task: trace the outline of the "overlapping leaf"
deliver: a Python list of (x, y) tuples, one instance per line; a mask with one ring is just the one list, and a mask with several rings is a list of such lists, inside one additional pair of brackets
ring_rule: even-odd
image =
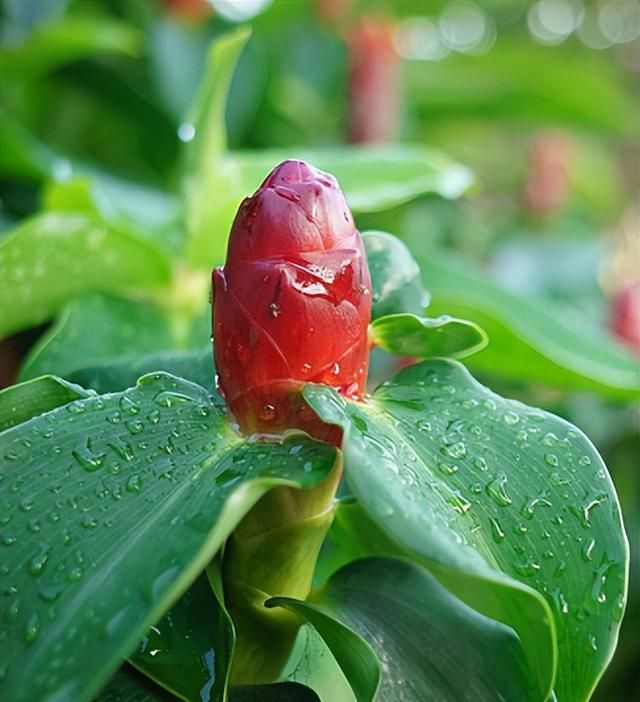
[[(520, 702), (537, 699), (520, 642), (512, 630), (477, 613), (451, 594), (420, 566), (403, 561), (385, 558), (371, 558), (353, 562), (336, 573), (309, 603), (284, 598), (273, 598), (268, 604), (282, 606), (300, 614), (316, 627), (354, 685), (357, 702), (401, 702), (405, 700), (439, 700), (443, 702), (470, 702), (498, 699)], [(381, 663), (381, 672), (368, 660), (374, 650)], [(351, 645), (351, 637), (359, 646)]]
[(513, 627), (519, 633), (543, 700), (554, 680), (556, 630), (559, 650), (556, 690), (559, 702), (586, 701), (612, 655), (624, 606), (628, 555), (617, 499), (605, 467), (593, 446), (577, 429), (550, 414), (501, 398), (480, 385), (457, 362), (440, 360), (415, 365), (380, 387), (368, 404), (347, 402), (331, 389), (309, 385), (304, 395), (324, 420), (343, 426), (346, 471), (352, 490), (386, 531), (425, 561), (447, 587), (478, 610)]
[(158, 374), (142, 378), (137, 386), (123, 393), (80, 399), (0, 433), (0, 475), (2, 480), (0, 557), (5, 616), (0, 697), (8, 702), (29, 702), (39, 698), (89, 700), (150, 627), (162, 615), (197, 576), (248, 509), (272, 486), (284, 484), (305, 487), (317, 484), (334, 465), (335, 449), (294, 435), (282, 444), (249, 443), (233, 432), (204, 389), (171, 376)]

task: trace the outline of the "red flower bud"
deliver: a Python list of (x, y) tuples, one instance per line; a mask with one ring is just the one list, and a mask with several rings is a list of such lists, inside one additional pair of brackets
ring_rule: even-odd
[(371, 283), (363, 245), (344, 197), (335, 179), (301, 161), (285, 161), (275, 168), (252, 197), (243, 201), (232, 226), (225, 267), (213, 271), (214, 302), (213, 325), (219, 387), (241, 428), (248, 433), (281, 431), (288, 428), (300, 428), (319, 438), (335, 441), (340, 435), (322, 423), (301, 398), (299, 391), (304, 383), (323, 383), (337, 388), (344, 396), (357, 397), (364, 393), (368, 366), (368, 327), (371, 311)]

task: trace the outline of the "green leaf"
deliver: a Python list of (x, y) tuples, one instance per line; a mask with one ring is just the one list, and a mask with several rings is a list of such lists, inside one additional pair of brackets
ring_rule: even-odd
[(207, 246), (208, 239), (215, 242), (221, 238), (225, 241), (228, 230), (218, 231), (218, 227), (227, 223), (219, 221), (218, 212), (237, 205), (228, 199), (228, 187), (225, 181), (225, 169), (220, 165), (227, 146), (225, 123), (225, 108), (232, 77), (239, 57), (250, 35), (249, 27), (241, 27), (215, 40), (209, 50), (205, 76), (193, 108), (185, 124), (187, 129), (193, 129), (193, 136), (188, 147), (184, 180), (187, 227), (190, 236), (189, 261), (193, 264), (193, 251)]
[(636, 398), (640, 390), (640, 373), (636, 359), (608, 336), (564, 317), (547, 302), (543, 304), (511, 293), (453, 259), (433, 254), (418, 257), (424, 277), (433, 296), (430, 312), (451, 314), (475, 321), (486, 331), (491, 341), (488, 347), (470, 361), (469, 365), (474, 369), (500, 374), (521, 381), (533, 381), (569, 390), (588, 390), (622, 399)]
[(483, 329), (473, 322), (444, 315), (435, 319), (418, 317), (412, 314), (401, 313), (385, 316), (374, 320), (371, 325), (372, 340), (385, 351), (393, 354), (425, 358), (443, 356), (460, 358), (471, 355), (484, 348), (488, 343), (488, 338)]
[(5, 619), (0, 697), (7, 702), (29, 702), (46, 697), (83, 702), (96, 693), (125, 656), (131, 653), (149, 627), (161, 617), (196, 578), (248, 510), (266, 491), (277, 485), (312, 487), (326, 476), (335, 462), (336, 450), (296, 434), (279, 444), (251, 443), (234, 433), (207, 393), (198, 386), (169, 375), (157, 374), (141, 378), (137, 386), (123, 393), (81, 399), (1, 433), (0, 473), (4, 486), (0, 500), (2, 520), (2, 578), (5, 595)]
[(300, 630), (291, 657), (282, 675), (282, 679), (301, 683), (313, 689), (318, 695), (322, 702), (356, 702), (352, 689), (330, 650), (320, 635), (309, 625), (303, 625)]
[(349, 683), (358, 702), (368, 702), (374, 698), (380, 679), (380, 667), (375, 654), (370, 645), (359, 635), (346, 626), (325, 613), (322, 608), (311, 603), (287, 597), (272, 597), (264, 605), (268, 607), (283, 607), (302, 617), (317, 630), (331, 651)]
[(597, 450), (579, 430), (555, 416), (500, 397), (476, 382), (459, 363), (438, 359), (412, 366), (381, 386), (368, 403), (347, 402), (330, 388), (307, 386), (305, 398), (324, 420), (344, 427), (345, 468), (350, 485), (366, 509), (393, 538), (417, 554), (454, 593), (480, 611), (513, 627), (519, 634), (544, 700), (554, 676), (554, 627), (558, 634), (559, 658), (556, 689), (559, 702), (587, 700), (615, 649), (626, 593), (628, 551), (615, 490)]
[[(290, 609), (304, 616), (316, 626), (341, 664), (358, 664), (358, 651), (345, 651), (341, 631), (352, 629), (350, 636), (366, 640), (383, 663), (380, 686), (375, 699), (390, 702), (409, 700), (439, 700), (443, 702), (455, 702), (499, 699), (524, 701), (537, 699), (519, 640), (512, 630), (479, 614), (452, 595), (419, 565), (389, 558), (370, 558), (351, 563), (333, 576), (310, 603), (274, 597), (270, 602)], [(359, 702), (369, 702), (374, 699), (373, 691), (355, 694)]]
[(54, 69), (64, 64), (92, 55), (104, 53), (119, 53), (131, 56), (137, 55), (141, 42), (141, 36), (139, 32), (125, 23), (103, 18), (95, 19), (88, 17), (68, 17), (62, 20), (44, 24), (34, 30), (24, 42), (18, 45), (5, 45), (0, 52), (0, 70), (6, 79), (16, 74), (23, 80), (27, 75), (32, 78)]
[(469, 171), (440, 153), (421, 146), (396, 145), (365, 148), (344, 146), (320, 150), (292, 149), (286, 151), (238, 152), (228, 154), (210, 167), (216, 171), (216, 185), (208, 187), (203, 198), (203, 205), (208, 211), (201, 218), (202, 225), (194, 227), (187, 258), (192, 266), (206, 268), (222, 260), (233, 218), (242, 199), (255, 191), (266, 176), (280, 161), (292, 158), (300, 158), (323, 170), (333, 174), (338, 180), (353, 211), (357, 213), (384, 210), (411, 200), (425, 193), (435, 193), (448, 198), (458, 198), (469, 186), (472, 179)]
[(223, 700), (227, 685), (228, 673), (234, 642), (233, 627), (226, 611), (214, 594), (206, 576), (202, 574), (163, 617), (150, 628), (137, 650), (129, 659), (132, 664), (159, 684), (185, 700)]
[(149, 242), (144, 241), (97, 223), (82, 215), (60, 214), (42, 214), (27, 220), (0, 241), (0, 299), (13, 301), (6, 307), (0, 320), (0, 337), (40, 323), (48, 319), (71, 297), (87, 290), (122, 291), (154, 288), (168, 283), (170, 270), (167, 258)]
[(76, 165), (72, 170), (76, 175), (70, 178), (52, 180), (46, 184), (43, 194), (43, 207), (49, 211), (76, 213), (80, 212), (93, 216), (114, 227), (151, 240), (171, 254), (178, 255), (184, 243), (182, 230), (179, 226), (180, 205), (175, 195), (138, 183), (121, 179), (106, 173)]
[(70, 377), (75, 372), (88, 367), (131, 364), (140, 371), (127, 385), (108, 389), (124, 389), (134, 384), (138, 377), (148, 371), (174, 369), (146, 366), (138, 362), (141, 354), (157, 354), (162, 351), (201, 348), (210, 335), (210, 315), (208, 309), (192, 321), (186, 315), (174, 314), (156, 304), (123, 299), (92, 292), (70, 301), (64, 308), (55, 323), (41, 338), (29, 354), (22, 367), (20, 377), (26, 379), (49, 373)]
[[(157, 371), (162, 371), (178, 376), (202, 386), (212, 394), (218, 396), (215, 381), (215, 370), (211, 346), (207, 345), (201, 349), (190, 351), (168, 351), (146, 354), (140, 354), (127, 360), (107, 362), (103, 365), (91, 366), (73, 371), (67, 376), (70, 380), (86, 388), (90, 388), (101, 394), (116, 391), (120, 391), (133, 386), (140, 376)], [(223, 400), (219, 398), (219, 404), (223, 404)]]
[(430, 295), (422, 284), (420, 268), (404, 243), (394, 235), (376, 231), (368, 231), (362, 233), (373, 287), (372, 297), (373, 301), (372, 314), (373, 319), (388, 315), (407, 312), (421, 315), (429, 304)]
[(42, 414), (77, 399), (86, 397), (90, 394), (81, 387), (54, 376), (45, 376), (26, 382), (11, 386), (0, 391), (0, 432), (26, 421), (37, 415)]

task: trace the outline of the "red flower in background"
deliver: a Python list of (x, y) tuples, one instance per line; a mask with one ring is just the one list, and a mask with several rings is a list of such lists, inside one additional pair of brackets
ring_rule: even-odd
[(628, 346), (636, 355), (640, 356), (640, 281), (628, 285), (621, 290), (613, 300), (611, 325), (612, 329), (621, 342)]
[(379, 143), (391, 141), (395, 138), (399, 127), (400, 115), (400, 72), (401, 58), (393, 46), (394, 23), (390, 20), (370, 17), (360, 19), (350, 32), (347, 41), (349, 52), (349, 140), (353, 143)]
[(213, 321), (215, 357), (221, 391), (243, 432), (274, 432), (298, 427), (319, 438), (336, 442), (341, 434), (321, 422), (301, 398), (299, 390), (307, 382), (329, 384), (350, 398), (364, 394), (368, 365), (368, 327), (371, 311), (371, 283), (362, 241), (344, 197), (335, 179), (301, 161), (285, 161), (275, 168), (252, 197), (242, 202), (232, 227), (224, 269), (213, 270), (214, 302)]

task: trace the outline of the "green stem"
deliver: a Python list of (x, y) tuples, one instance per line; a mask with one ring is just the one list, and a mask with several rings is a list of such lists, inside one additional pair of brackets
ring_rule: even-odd
[(280, 595), (303, 599), (308, 596), (319, 552), (334, 517), (334, 498), (343, 468), (340, 454), (332, 471), (324, 482), (311, 490), (300, 490), (286, 487), (276, 488), (263, 497), (237, 527), (226, 545), (223, 564), (225, 600), (236, 630), (236, 645), (231, 672), (231, 683), (236, 684), (258, 684), (275, 680), (287, 661), (301, 623), (296, 616), (280, 608), (266, 608), (263, 603), (273, 596)]

